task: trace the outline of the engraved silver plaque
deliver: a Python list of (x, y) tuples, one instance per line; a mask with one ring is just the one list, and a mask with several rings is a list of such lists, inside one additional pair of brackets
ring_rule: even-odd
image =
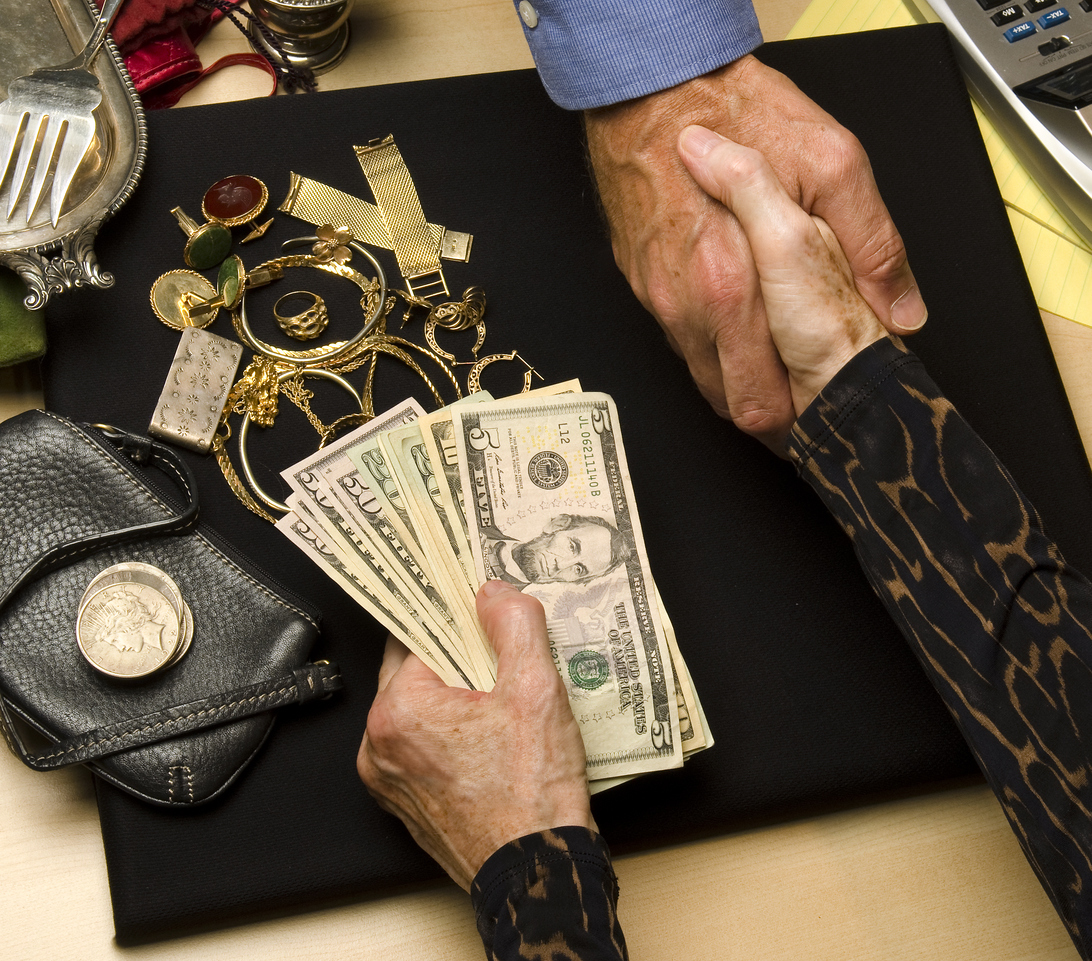
[(148, 433), (196, 452), (207, 453), (218, 425), (242, 355), (242, 345), (198, 328), (188, 327), (183, 332), (171, 368), (148, 429)]

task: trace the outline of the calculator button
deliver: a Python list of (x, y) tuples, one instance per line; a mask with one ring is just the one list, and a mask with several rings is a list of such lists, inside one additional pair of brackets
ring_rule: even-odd
[(1026, 6), (1029, 13), (1035, 13), (1047, 9), (1056, 5), (1057, 0), (1027, 0)]
[(1009, 5), (991, 16), (991, 21), (997, 26), (1001, 26), (1019, 19), (1023, 16), (1022, 8), (1018, 5)]
[(1004, 31), (1004, 36), (1011, 44), (1032, 35), (1037, 32), (1035, 25), (1028, 20)]
[(980, 7), (985, 11), (987, 11), (1003, 4), (1006, 0), (978, 0)]
[(1044, 29), (1048, 29), (1059, 25), (1068, 21), (1070, 17), (1068, 10), (1065, 8), (1058, 8), (1038, 18), (1039, 25)]
[(1081, 8), (1084, 12), (1092, 12), (1092, 0), (1081, 0), (1080, 4)]
[(1065, 37), (1055, 37), (1039, 45), (1038, 50), (1041, 55), (1046, 56), (1064, 49), (1071, 45), (1071, 41)]

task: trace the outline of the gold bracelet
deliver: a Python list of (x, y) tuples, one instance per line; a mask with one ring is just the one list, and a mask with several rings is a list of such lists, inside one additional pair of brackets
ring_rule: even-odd
[[(290, 509), (287, 505), (273, 498), (264, 491), (258, 483), (251, 467), (247, 451), (248, 433), (252, 415), (248, 411), (243, 417), (238, 434), (239, 459), (247, 482), (254, 493), (266, 506), (283, 513), (288, 513)], [(332, 381), (340, 386), (353, 397), (359, 407), (362, 399), (346, 379), (337, 374), (322, 368), (305, 368), (301, 370), (294, 369), (280, 373), (277, 379), (278, 385), (291, 378), (300, 376), (304, 378), (313, 377), (323, 378)]]
[[(362, 291), (361, 306), (368, 314), (365, 324), (352, 339), (332, 343), (320, 348), (299, 351), (280, 349), (264, 342), (255, 336), (249, 324), (246, 311), (246, 295), (245, 290), (232, 314), (233, 325), (241, 340), (256, 353), (281, 363), (301, 366), (328, 365), (354, 351), (360, 344), (379, 324), (383, 318), (387, 299), (387, 287), (385, 275), (378, 261), (359, 243), (350, 240), (349, 245), (368, 260), (376, 270), (376, 279), (370, 280), (353, 268), (334, 262), (324, 262), (312, 255), (287, 255), (261, 264), (254, 270), (303, 266), (311, 266), (353, 281)], [(369, 309), (369, 302), (374, 298), (374, 306)]]
[(426, 220), (412, 179), (392, 135), (353, 148), (358, 161), (374, 195), (391, 241), (399, 268), (413, 297), (430, 300), (451, 296), (440, 263), (440, 250)]
[[(381, 211), (373, 204), (323, 183), (290, 171), (290, 183), (287, 196), (277, 210), (315, 226), (334, 223), (346, 226), (357, 240), (375, 247), (393, 250), (393, 244)], [(474, 239), (472, 234), (431, 223), (426, 225), (442, 259), (468, 263)]]

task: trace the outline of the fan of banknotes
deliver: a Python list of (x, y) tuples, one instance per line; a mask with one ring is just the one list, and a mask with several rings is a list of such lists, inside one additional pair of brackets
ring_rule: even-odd
[(276, 526), (357, 601), (449, 684), (487, 691), (495, 681), (494, 655), (475, 615), (475, 591), (486, 579), (503, 578), (543, 602), (551, 649), (586, 745), (588, 778), (595, 791), (642, 773), (681, 766), (686, 756), (713, 745), (707, 723), (650, 572), (613, 400), (605, 394), (582, 392), (575, 381), (501, 399), (480, 392), (429, 414), (410, 398), (283, 472), (290, 510)]

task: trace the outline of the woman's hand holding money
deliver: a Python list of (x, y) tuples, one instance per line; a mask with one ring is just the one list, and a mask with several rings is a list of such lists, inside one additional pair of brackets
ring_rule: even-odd
[(590, 810), (584, 745), (561, 679), (551, 657), (542, 604), (502, 581), (489, 581), (477, 592), (477, 613), (497, 656), (497, 683), (490, 693), (448, 687), (433, 671), (395, 639), (389, 639), (380, 671), (378, 693), (371, 709), (357, 764), (360, 776), (381, 806), (401, 819), (419, 845), (466, 891), (486, 858), (508, 842), (539, 831), (570, 824), (597, 830)]

